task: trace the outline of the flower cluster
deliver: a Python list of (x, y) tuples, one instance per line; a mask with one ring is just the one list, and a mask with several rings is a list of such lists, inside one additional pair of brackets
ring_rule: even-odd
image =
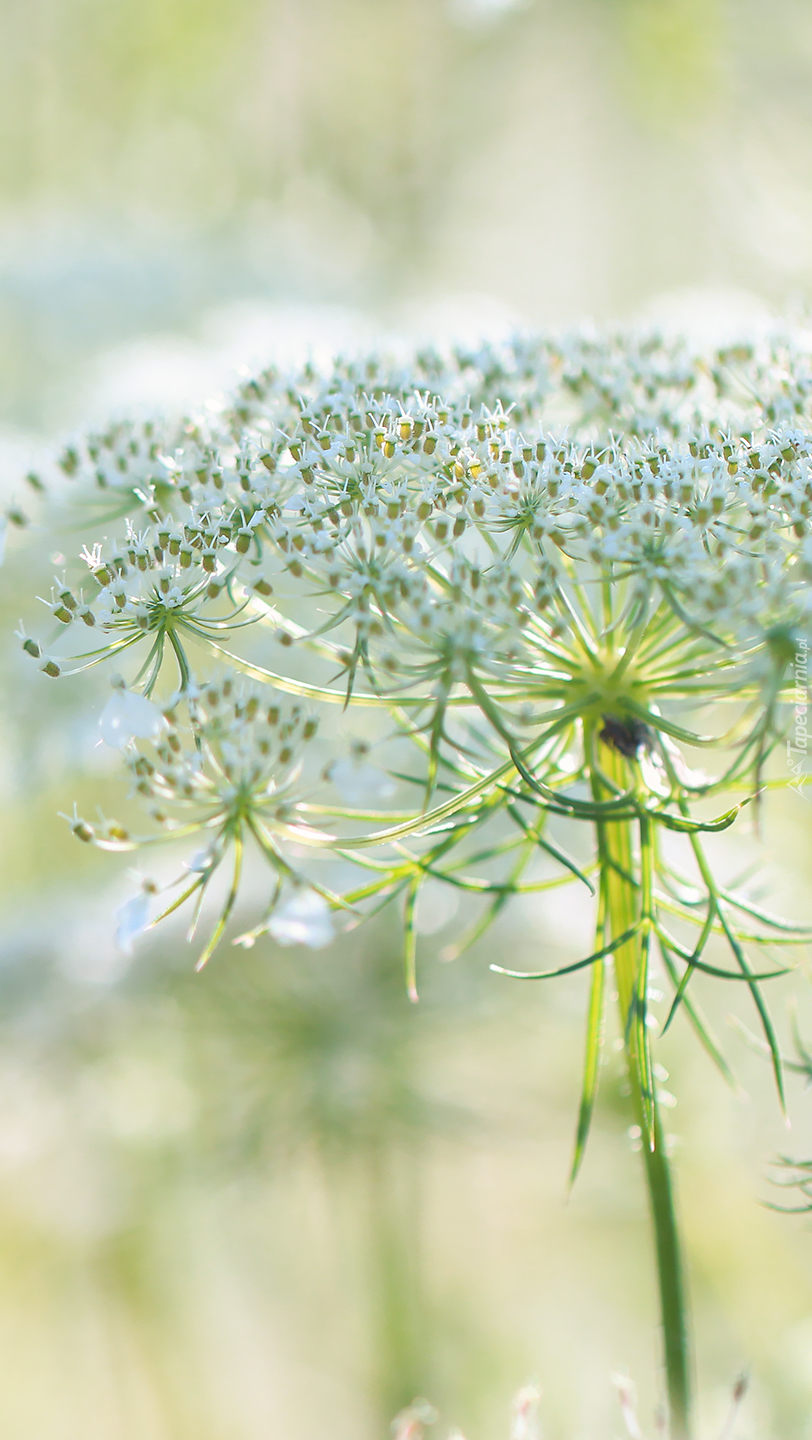
[[(65, 633), (49, 649), (42, 667), (52, 674), (135, 648), (149, 693), (166, 654), (173, 654), (185, 685), (187, 641), (212, 641), (251, 619), (250, 601), (273, 593), (275, 577), (283, 575), (288, 595), (318, 596), (329, 608), (320, 632), (340, 631), (354, 660), (391, 673), (401, 658), (422, 672), (441, 635), (446, 654), (506, 653), (532, 665), (540, 635), (573, 628), (567, 615), (544, 620), (574, 566), (613, 567), (637, 596), (663, 588), (701, 625), (719, 626), (741, 638), (806, 623), (812, 558), (812, 458), (796, 409), (812, 376), (779, 381), (763, 357), (752, 357), (753, 377), (777, 423), (743, 409), (736, 428), (719, 429), (720, 389), (746, 390), (742, 356), (735, 374), (651, 342), (627, 346), (582, 342), (525, 344), (469, 357), (417, 356), (412, 369), (375, 360), (339, 365), (327, 376), (307, 370), (292, 382), (271, 374), (245, 385), (233, 410), (175, 427), (119, 426), (66, 452), (62, 467), (107, 492), (115, 488), (128, 511), (118, 535), (85, 547), (78, 575), (57, 578), (47, 605)], [(569, 394), (569, 436), (544, 425)], [(614, 422), (610, 432), (599, 423), (600, 407)], [(690, 394), (693, 426), (682, 412)]]
[[(742, 977), (762, 1009), (759, 981), (741, 947), (779, 936), (771, 917), (716, 887), (700, 847), (700, 831), (731, 824), (781, 734), (793, 656), (812, 628), (812, 360), (791, 337), (703, 354), (657, 338), (579, 335), (396, 357), (370, 355), (288, 375), (271, 370), (245, 382), (226, 404), (187, 421), (119, 425), (67, 448), (62, 459), (87, 525), (84, 548), (44, 599), (52, 629), (42, 640), (20, 632), (24, 648), (51, 678), (114, 661), (116, 690), (102, 717), (102, 736), (124, 750), (136, 793), (170, 840), (202, 831), (207, 844), (166, 913), (193, 897), (197, 908), (227, 855), (234, 868), (204, 961), (225, 932), (237, 901), (245, 843), (257, 848), (273, 871), (269, 909), (257, 930), (323, 943), (330, 907), (353, 918), (398, 895), (404, 903), (408, 984), (414, 995), (414, 914), (420, 887), (429, 875), (482, 898), (482, 913), (457, 949), (485, 930), (511, 895), (572, 881), (600, 891), (595, 953), (583, 964), (623, 968), (623, 946), (635, 939), (636, 1063), (644, 1093), (652, 1093), (643, 974), (655, 939), (676, 995), (714, 1048), (685, 990), (697, 969)], [(411, 750), (397, 780), (419, 798), (398, 813), (366, 808), (358, 796), (391, 800), (396, 782), (366, 760), (345, 760), (328, 725), (317, 772), (301, 775), (303, 752), (320, 712), (338, 703), (382, 712), (390, 742)], [(289, 841), (365, 867), (368, 880), (341, 898), (293, 868)], [(595, 866), (580, 867), (549, 833), (550, 816), (587, 821), (598, 837)], [(607, 857), (625, 825), (639, 835), (619, 866), (635, 874), (636, 896), (620, 930)], [(669, 871), (650, 837), (662, 826), (689, 837), (698, 889)], [(693, 818), (693, 801), (735, 786), (740, 798), (714, 820)], [(724, 751), (716, 778), (691, 770), (684, 746)], [(136, 844), (117, 829), (76, 820), (77, 835), (113, 846)], [(721, 938), (734, 958), (734, 971), (707, 961), (705, 947)], [(721, 704), (730, 714), (718, 733), (701, 734), (693, 717), (706, 708), (718, 727)], [(696, 944), (666, 928), (666, 914), (699, 928)], [(542, 856), (560, 863), (558, 876), (533, 874)], [(744, 913), (759, 923), (745, 934), (735, 918)], [(205, 682), (214, 662), (224, 679)]]
[[(112, 743), (120, 745), (123, 731), (128, 741), (149, 739), (149, 747), (128, 744), (126, 757), (133, 794), (147, 804), (151, 820), (160, 828), (156, 836), (138, 839), (116, 821), (92, 826), (77, 818), (71, 823), (79, 837), (109, 850), (129, 851), (161, 839), (174, 840), (194, 836), (205, 845), (189, 859), (177, 884), (182, 892), (163, 910), (161, 919), (195, 896), (194, 934), (210, 882), (225, 860), (231, 860), (232, 878), (225, 905), (197, 963), (204, 964), (221, 938), (238, 898), (246, 841), (251, 840), (269, 863), (274, 877), (267, 917), (274, 916), (285, 885), (295, 892), (302, 884), (280, 845), (280, 839), (300, 845), (321, 845), (330, 838), (303, 822), (297, 811), (297, 784), (302, 772), (301, 750), (317, 734), (317, 719), (299, 703), (282, 705), (227, 677), (201, 686), (191, 685), (167, 701), (163, 710), (118, 684), (101, 720), (102, 735), (112, 730)], [(310, 885), (307, 898), (288, 896), (293, 915), (310, 915), (322, 934), (329, 914), (329, 903)], [(143, 889), (135, 904), (136, 932), (129, 908), (125, 917), (128, 941), (150, 922)], [(264, 922), (242, 942), (249, 943), (268, 926)]]

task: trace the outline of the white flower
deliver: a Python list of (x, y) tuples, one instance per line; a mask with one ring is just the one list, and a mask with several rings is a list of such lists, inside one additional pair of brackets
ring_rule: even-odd
[(122, 687), (117, 687), (107, 703), (100, 718), (99, 725), (102, 741), (111, 747), (122, 748), (133, 738), (153, 739), (165, 725), (163, 715), (157, 706), (143, 696), (129, 691)]
[(534, 1440), (539, 1434), (536, 1421), (536, 1412), (541, 1393), (537, 1386), (531, 1384), (522, 1388), (515, 1397), (513, 1421), (511, 1433), (511, 1440)]
[(116, 943), (127, 956), (132, 954), (134, 940), (149, 927), (152, 896), (155, 892), (155, 886), (147, 880), (142, 886), (138, 893), (125, 902), (117, 911)]
[(438, 1417), (437, 1412), (429, 1402), (419, 1397), (403, 1410), (399, 1412), (392, 1423), (392, 1429), (394, 1440), (424, 1440), (425, 1432), (424, 1426), (436, 1423)]
[(335, 932), (328, 903), (321, 895), (309, 888), (298, 889), (274, 912), (267, 925), (268, 932), (277, 943), (283, 946), (304, 944), (314, 949), (324, 948), (335, 938)]
[(211, 868), (215, 862), (216, 856), (211, 847), (196, 852), (186, 864), (187, 869), (192, 873), (199, 873), (203, 874)]

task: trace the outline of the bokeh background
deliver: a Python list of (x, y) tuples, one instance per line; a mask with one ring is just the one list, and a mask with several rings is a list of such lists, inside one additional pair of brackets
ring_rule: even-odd
[[(123, 955), (114, 943), (114, 911), (134, 887), (125, 865), (77, 845), (56, 813), (121, 795), (84, 692), (33, 680), (11, 640), (60, 544), (38, 519), (12, 542), (0, 579), (3, 618), (0, 885), (0, 1434), (17, 1440), (382, 1440), (393, 1414), (418, 1394), (439, 1408), (438, 1438), (456, 1423), (469, 1440), (508, 1436), (510, 1396), (528, 1380), (540, 1384), (546, 1440), (602, 1440), (622, 1430), (610, 1373), (634, 1377), (648, 1434), (656, 1402), (658, 1351), (645, 1212), (618, 1068), (607, 1066), (596, 1134), (575, 1194), (565, 1196), (581, 1054), (582, 976), (543, 993), (489, 975), (492, 955), (571, 957), (584, 936), (572, 899), (516, 907), (488, 943), (453, 965), (441, 960), (458, 920), (436, 895), (422, 916), (422, 1004), (405, 1001), (394, 929), (386, 919), (322, 953), (226, 949), (197, 977), (179, 929)], [(812, 9), (801, 0), (26, 0), (0, 0), (0, 471), (6, 499), (28, 502), (20, 476), (74, 429), (132, 406), (179, 405), (230, 385), (242, 367), (393, 334), (473, 337), (520, 325), (647, 322), (719, 336), (804, 312), (812, 292)], [(727, 1021), (740, 997), (707, 995), (746, 1095), (730, 1094), (687, 1035), (669, 1036), (664, 1056), (679, 1103), (673, 1114), (696, 1317), (704, 1437), (718, 1435), (737, 1374), (753, 1375), (741, 1440), (807, 1440), (812, 1434), (812, 1222), (771, 1212), (768, 1168), (775, 1155), (812, 1156), (812, 1099), (796, 1084), (785, 1129), (762, 1060)], [(808, 917), (812, 851), (809, 803), (788, 797), (767, 806), (762, 849), (751, 834), (719, 838), (718, 863), (729, 876), (761, 856), (771, 905)], [(801, 1025), (812, 1035), (807, 976), (792, 982)]]

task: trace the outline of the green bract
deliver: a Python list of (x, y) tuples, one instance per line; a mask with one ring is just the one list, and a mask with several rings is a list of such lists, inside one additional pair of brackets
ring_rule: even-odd
[[(220, 941), (238, 897), (243, 849), (250, 843), (269, 864), (268, 909), (246, 942), (268, 928), (278, 938), (324, 944), (327, 907), (352, 921), (396, 897), (404, 906), (407, 985), (416, 999), (414, 907), (427, 876), (480, 898), (481, 909), (456, 951), (480, 936), (514, 895), (570, 883), (595, 896), (594, 951), (565, 970), (592, 968), (584, 1078), (573, 1175), (582, 1157), (597, 1087), (606, 972), (613, 967), (637, 1124), (642, 1138), (657, 1237), (673, 1437), (690, 1434), (689, 1376), (679, 1253), (651, 1052), (648, 972), (655, 947), (674, 989), (666, 1026), (681, 1008), (722, 1070), (726, 1065), (689, 988), (697, 970), (749, 987), (782, 1093), (781, 1060), (761, 986), (785, 967), (752, 951), (798, 941), (798, 932), (716, 881), (703, 849), (703, 833), (725, 829), (760, 788), (767, 755), (782, 740), (812, 631), (812, 423), (807, 427), (812, 360), (787, 339), (700, 356), (653, 338), (519, 339), (466, 354), (425, 352), (397, 361), (374, 355), (285, 376), (271, 370), (244, 384), (233, 402), (202, 419), (116, 426), (67, 450), (61, 463), (81, 495), (87, 544), (49, 600), (57, 634), (23, 644), (50, 677), (112, 660), (128, 677), (110, 725), (165, 840), (201, 833), (205, 845), (164, 914), (195, 896), (197, 910), (221, 864), (230, 867), (226, 901), (200, 960)], [(373, 708), (395, 752), (402, 807), (390, 812), (374, 801), (392, 792), (392, 780), (360, 752), (348, 762), (327, 724), (320, 732), (318, 774), (309, 769), (304, 743), (328, 705)], [(299, 857), (303, 843), (365, 868), (364, 880), (340, 893), (314, 881)], [(580, 865), (548, 831), (551, 815), (585, 823), (595, 837), (592, 862)], [(114, 849), (140, 845), (117, 825), (74, 822), (78, 834)], [(156, 704), (154, 724), (142, 714), (127, 736), (127, 704), (139, 693)], [(665, 831), (683, 835), (684, 872), (660, 842)], [(711, 774), (692, 770), (685, 752), (717, 752)], [(553, 877), (536, 873), (541, 856), (558, 865)]]

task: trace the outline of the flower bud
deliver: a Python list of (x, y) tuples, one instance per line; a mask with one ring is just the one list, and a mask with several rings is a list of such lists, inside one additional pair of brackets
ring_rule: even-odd
[(69, 445), (64, 451), (58, 462), (59, 466), (67, 476), (73, 476), (79, 468), (79, 456), (77, 450), (73, 447)]

